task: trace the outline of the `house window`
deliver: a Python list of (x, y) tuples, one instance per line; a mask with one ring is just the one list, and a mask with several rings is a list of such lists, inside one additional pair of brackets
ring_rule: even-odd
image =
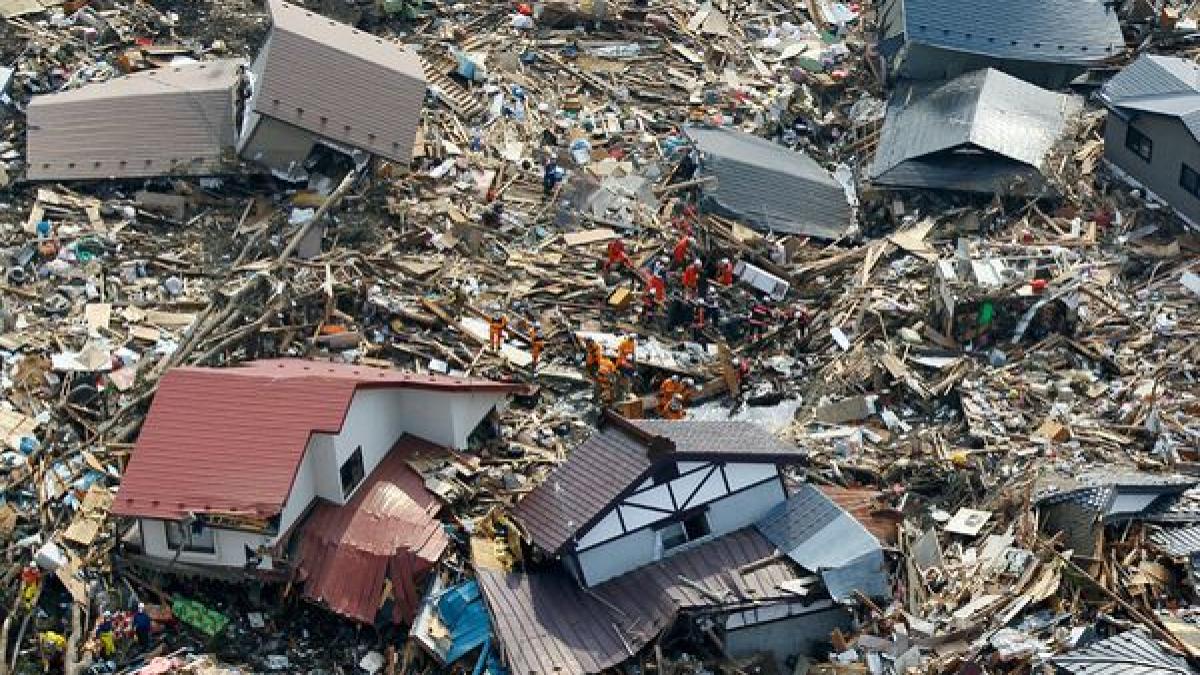
[(1153, 144), (1152, 140), (1133, 126), (1128, 126), (1125, 143), (1127, 148), (1147, 162), (1150, 162), (1152, 157)]
[(340, 469), (340, 477), (343, 497), (348, 498), (363, 480), (365, 473), (362, 455), (362, 448), (360, 445), (349, 458), (342, 465)]
[(215, 538), (213, 529), (206, 527), (201, 523), (197, 523), (189, 527), (185, 527), (182, 523), (171, 521), (165, 522), (167, 543), (171, 550), (211, 554), (215, 554)]
[(1200, 174), (1195, 169), (1184, 163), (1181, 168), (1181, 172), (1179, 181), (1181, 186), (1195, 197), (1200, 198)]
[(680, 521), (674, 522), (659, 530), (658, 533), (663, 551), (668, 551), (711, 534), (711, 527), (708, 520), (706, 510), (699, 510)]

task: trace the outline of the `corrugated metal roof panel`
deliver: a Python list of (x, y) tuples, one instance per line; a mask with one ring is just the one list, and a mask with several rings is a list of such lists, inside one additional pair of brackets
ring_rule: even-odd
[(1043, 184), (1038, 171), (1027, 172), (1024, 182), (1034, 189), (1019, 190), (1005, 189), (1014, 182), (1013, 170), (1022, 171), (1021, 163), (1036, 169), (1066, 129), (1071, 118), (1083, 107), (1078, 97), (1048, 91), (991, 68), (967, 73), (946, 82), (907, 82), (899, 86), (890, 101), (871, 172), (872, 179), (879, 184), (912, 187), (929, 187), (988, 192), (1036, 192)]
[(241, 64), (234, 59), (168, 67), (136, 73), (74, 90), (33, 97), (27, 109), (27, 176), (32, 180), (58, 180), (142, 177), (172, 174), (205, 175), (226, 172), (238, 168), (235, 152), (235, 99)]
[(873, 597), (886, 596), (890, 590), (881, 546), (876, 538), (859, 522), (815, 487), (805, 484), (786, 500), (775, 507), (754, 525), (761, 533), (800, 566), (812, 572), (821, 574), (831, 596), (837, 600), (850, 597), (855, 589)]
[(1200, 552), (1200, 526), (1193, 526), (1184, 528), (1165, 530), (1157, 532), (1151, 537), (1152, 541), (1162, 547), (1169, 555), (1177, 557), (1186, 557)]
[(1102, 0), (1042, 0), (1036, 3), (1025, 0), (904, 0), (903, 14), (907, 42), (1005, 59), (1052, 63), (1087, 64), (1101, 61), (1123, 51), (1124, 42), (1115, 8)]
[(742, 220), (755, 228), (832, 239), (840, 238), (851, 226), (852, 212), (842, 185), (812, 158), (765, 139), (742, 132), (723, 128), (689, 127), (683, 131), (703, 155), (696, 177), (716, 176), (717, 185), (702, 187), (704, 199), (718, 211)]
[(253, 100), (256, 111), (330, 139), (406, 164), (410, 161), (427, 84), (418, 56), (407, 47), (353, 28), (281, 0), (270, 0), (272, 27), (264, 68)]
[(1140, 632), (1130, 631), (1104, 639), (1085, 648), (1049, 659), (1059, 673), (1075, 675), (1190, 675), (1196, 672), (1183, 657), (1167, 653), (1159, 644)]
[[(599, 672), (625, 661), (673, 623), (679, 611), (740, 606), (790, 597), (778, 587), (795, 576), (793, 566), (785, 559), (770, 560), (776, 548), (753, 528), (745, 528), (686, 550), (596, 586), (584, 593), (564, 572), (525, 574), (479, 569), (479, 580), (493, 617), (495, 631), (512, 671), (524, 675), (561, 675)], [(739, 569), (751, 563), (761, 563), (743, 574)]]
[(513, 391), (515, 386), (487, 381), (411, 374), (393, 370), (292, 359), (256, 361), (244, 366), (225, 368), (174, 368), (164, 375), (146, 418), (112, 510), (116, 515), (179, 519), (189, 513), (235, 512), (262, 518), (278, 515), (287, 497), (310, 435), (315, 432), (338, 433), (357, 387), (388, 387), (467, 391)]
[(880, 492), (864, 488), (845, 488), (834, 486), (819, 486), (818, 488), (824, 495), (843, 509), (858, 521), (881, 542), (894, 544), (898, 536), (897, 526), (903, 517), (898, 511), (885, 511), (879, 502)]
[[(617, 424), (606, 424), (573, 450), (567, 460), (549, 475), (546, 480), (518, 503), (515, 513), (536, 544), (547, 551), (556, 552), (590, 525), (627, 489), (639, 483), (655, 463), (648, 459), (646, 442)], [(674, 452), (664, 455), (661, 460), (718, 458), (723, 455), (743, 458), (747, 461), (785, 461), (803, 456), (804, 450), (780, 441), (757, 425), (741, 422), (687, 420), (673, 421), (650, 420), (631, 420), (624, 422), (647, 434), (664, 438), (674, 443)]]
[(406, 465), (407, 460), (415, 454), (444, 452), (443, 448), (406, 434), (345, 506), (320, 502), (299, 530), (298, 566), (303, 575), (305, 596), (344, 616), (365, 623), (374, 622), (385, 578), (391, 580), (395, 600), (392, 619), (397, 622), (411, 621), (421, 599), (415, 585), (417, 577), (430, 569), (441, 556), (449, 542), (443, 528), (435, 517), (441, 504), (425, 489), (423, 479)]

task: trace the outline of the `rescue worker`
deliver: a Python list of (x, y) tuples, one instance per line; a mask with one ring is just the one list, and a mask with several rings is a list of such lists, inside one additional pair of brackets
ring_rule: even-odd
[(603, 266), (603, 270), (607, 272), (614, 266), (632, 267), (632, 263), (626, 251), (624, 242), (619, 238), (610, 241), (607, 247), (607, 259)]
[(616, 368), (611, 359), (606, 356), (601, 355), (599, 359), (595, 380), (597, 401), (606, 407), (611, 405), (614, 399), (614, 384), (616, 376)]
[(46, 630), (39, 634), (38, 644), (44, 672), (61, 672), (64, 664), (64, 658), (67, 641), (64, 635), (52, 630)]
[(143, 652), (149, 651), (151, 644), (151, 639), (152, 619), (145, 610), (145, 603), (138, 602), (137, 610), (132, 619), (132, 625), (137, 638), (139, 649)]
[(661, 276), (652, 273), (646, 277), (646, 287), (643, 291), (643, 317), (647, 322), (655, 318), (665, 303), (666, 299), (666, 285)]
[(682, 383), (682, 389), (679, 393), (682, 398), (685, 405), (690, 404), (695, 396), (700, 393), (699, 389), (692, 378), (685, 378)]
[(694, 301), (693, 320), (691, 326), (694, 340), (699, 341), (703, 334), (708, 319), (706, 313), (707, 308), (706, 303), (700, 300)]
[(723, 258), (718, 262), (717, 273), (717, 279), (718, 283), (724, 286), (732, 286), (734, 277), (734, 266), (728, 258)]
[(494, 313), (489, 323), (489, 333), (491, 349), (495, 352), (499, 352), (503, 342), (504, 331), (506, 330), (508, 321), (507, 317), (499, 313)]
[(676, 394), (671, 399), (665, 409), (661, 414), (664, 419), (673, 420), (679, 420), (685, 418), (685, 407), (682, 395)]
[(543, 182), (543, 189), (544, 197), (549, 198), (554, 191), (559, 179), (557, 162), (554, 157), (550, 157), (547, 161), (544, 167)]
[(636, 337), (632, 334), (627, 334), (618, 345), (617, 350), (617, 358), (618, 366), (624, 368), (633, 368), (636, 364)]
[(40, 592), (41, 581), (42, 575), (36, 563), (31, 563), (22, 570), (21, 576), (23, 600), (26, 610), (31, 610), (36, 602)]
[(673, 375), (661, 382), (657, 398), (657, 411), (660, 417), (666, 417), (668, 409), (673, 398), (681, 393), (683, 386), (678, 375)]
[(113, 616), (111, 611), (106, 610), (103, 613), (101, 622), (96, 627), (95, 634), (100, 646), (100, 653), (105, 659), (110, 658), (116, 653), (116, 646), (114, 636)]
[(536, 372), (540, 359), (540, 355), (544, 349), (545, 343), (541, 335), (541, 323), (535, 321), (531, 327), (529, 337), (531, 360), (531, 371)]
[(585, 365), (588, 372), (594, 376), (599, 368), (600, 359), (603, 358), (603, 350), (595, 340), (589, 338), (585, 340)]
[(673, 250), (672, 257), (674, 264), (678, 267), (683, 267), (695, 242), (693, 237), (685, 235), (678, 241)]
[(748, 360), (739, 357), (735, 357), (731, 360), (731, 364), (737, 385), (737, 391), (731, 392), (735, 395), (739, 394), (743, 388), (745, 381), (749, 374), (750, 370), (750, 366)]
[(682, 283), (686, 296), (690, 298), (697, 294), (700, 280), (701, 261), (696, 259), (684, 269), (682, 276)]

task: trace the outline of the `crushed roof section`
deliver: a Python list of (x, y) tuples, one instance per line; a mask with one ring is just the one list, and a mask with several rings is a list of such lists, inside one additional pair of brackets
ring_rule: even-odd
[(116, 515), (176, 519), (192, 513), (231, 513), (267, 519), (281, 512), (311, 433), (338, 433), (357, 389), (378, 387), (463, 391), (510, 392), (517, 386), (480, 380), (407, 373), (395, 370), (297, 359), (275, 359), (227, 368), (184, 367), (172, 369), (163, 376), (127, 467), (113, 508)]
[(874, 598), (889, 595), (890, 586), (881, 545), (877, 539), (856, 519), (814, 486), (804, 483), (790, 497), (773, 508), (756, 523), (755, 527), (781, 551), (803, 568), (821, 575), (831, 596), (837, 601), (851, 597), (856, 590)]
[(236, 143), (235, 96), (240, 80), (241, 61), (221, 60), (142, 71), (72, 90), (32, 97), (27, 110), (27, 176), (32, 180), (67, 180), (145, 177), (167, 175), (209, 175), (231, 171), (238, 167), (234, 148)]
[(1084, 648), (1051, 658), (1050, 661), (1060, 673), (1075, 675), (1190, 675), (1196, 672), (1188, 664), (1186, 659), (1166, 652), (1159, 644), (1140, 632), (1128, 631), (1105, 639)]
[[(426, 89), (425, 76), (418, 55), (406, 46), (361, 31), (282, 0), (269, 0), (272, 28), (267, 44), (263, 72), (253, 98), (254, 111), (327, 138), (406, 164), (410, 161)], [(347, 92), (353, 90), (353, 105), (347, 105)]]
[(599, 672), (622, 662), (668, 627), (682, 609), (744, 607), (766, 600), (792, 597), (779, 586), (796, 576), (787, 558), (772, 558), (776, 548), (753, 528), (743, 528), (624, 574), (584, 592), (565, 572), (522, 574), (479, 568), (479, 580), (492, 615), (496, 634), (513, 672), (531, 675)]
[[(908, 81), (898, 87), (890, 100), (871, 172), (872, 179), (877, 183), (921, 187), (952, 187), (958, 181), (986, 178), (987, 183), (1002, 180), (1012, 180), (1013, 162), (1039, 168), (1052, 147), (1065, 132), (1071, 120), (1083, 107), (1078, 97), (1046, 90), (991, 68), (970, 72), (945, 82)], [(1013, 161), (997, 164), (997, 175), (979, 175), (987, 161), (977, 154), (960, 158), (954, 150), (979, 149)], [(915, 167), (911, 163), (928, 160)]]
[(753, 135), (725, 128), (687, 127), (683, 132), (703, 155), (695, 177), (715, 176), (717, 183), (700, 187), (707, 205), (718, 212), (744, 221), (757, 229), (833, 239), (841, 237), (850, 229), (852, 212), (843, 187), (829, 172), (807, 155)]
[[(801, 457), (805, 451), (780, 441), (757, 425), (741, 422), (684, 420), (621, 420), (606, 423), (572, 451), (568, 459), (551, 473), (544, 482), (524, 497), (516, 506), (515, 515), (538, 546), (549, 552), (557, 552), (594, 523), (620, 496), (640, 483), (657, 462), (726, 457), (757, 458), (761, 461), (778, 461)], [(674, 450), (663, 454), (659, 460), (649, 458), (650, 442), (654, 436), (674, 444)]]
[(1151, 540), (1171, 556), (1180, 557), (1191, 556), (1200, 552), (1200, 526), (1163, 530), (1155, 533), (1151, 536)]
[(436, 517), (442, 505), (424, 486), (424, 480), (406, 464), (409, 458), (422, 453), (445, 453), (444, 448), (412, 436), (404, 435), (347, 504), (319, 503), (300, 529), (297, 563), (305, 579), (304, 595), (339, 614), (363, 623), (374, 623), (379, 606), (379, 598), (386, 581), (390, 581), (395, 601), (391, 618), (396, 623), (411, 622), (422, 595), (416, 585), (417, 577), (432, 568), (449, 544), (443, 527)]
[(1025, 0), (903, 0), (903, 13), (906, 38), (908, 42), (1002, 59), (1071, 64), (1090, 64), (1113, 56), (1123, 51), (1125, 45), (1116, 10), (1102, 0), (1042, 0), (1036, 3)]
[(1125, 68), (1105, 84), (1100, 93), (1100, 98), (1109, 106), (1179, 118), (1200, 143), (1200, 65), (1181, 58), (1157, 55), (1143, 55)]

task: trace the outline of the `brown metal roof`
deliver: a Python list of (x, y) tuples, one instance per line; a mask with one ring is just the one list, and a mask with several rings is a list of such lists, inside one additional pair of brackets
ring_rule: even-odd
[(333, 140), (406, 164), (410, 161), (426, 88), (424, 72), (415, 52), (399, 44), (355, 29), (281, 0), (269, 0), (272, 28), (264, 57), (264, 69), (254, 96), (254, 110), (260, 113)]
[(27, 109), (27, 177), (32, 180), (58, 180), (146, 177), (172, 174), (209, 175), (232, 171), (238, 166), (235, 154), (235, 99), (241, 63), (235, 60), (225, 60), (147, 70), (73, 90), (33, 97)]
[(513, 673), (524, 675), (560, 675), (594, 673), (624, 662), (672, 624), (680, 611), (747, 606), (759, 601), (787, 598), (791, 595), (779, 589), (780, 584), (795, 577), (795, 569), (786, 557), (778, 556), (774, 546), (753, 528), (745, 528), (640, 568), (584, 592), (564, 572), (527, 574), (478, 569), (479, 581), (492, 616), (495, 633)]
[(363, 623), (371, 623), (375, 620), (385, 579), (391, 581), (395, 601), (391, 618), (395, 623), (411, 621), (421, 599), (415, 580), (437, 563), (449, 542), (441, 523), (435, 518), (441, 504), (425, 489), (423, 478), (406, 465), (410, 459), (421, 454), (446, 454), (446, 449), (410, 435), (404, 435), (347, 505), (320, 503), (300, 528), (298, 565), (305, 580), (304, 593), (307, 598), (326, 605), (333, 611)]
[(882, 542), (891, 545), (896, 544), (898, 536), (898, 523), (902, 522), (903, 516), (900, 512), (889, 508), (880, 502), (881, 492), (863, 488), (845, 488), (834, 486), (818, 486), (819, 490), (835, 503), (846, 511), (868, 530), (873, 535)]
[[(567, 461), (550, 474), (544, 482), (518, 503), (514, 513), (531, 537), (532, 541), (546, 551), (557, 552), (601, 517), (609, 505), (641, 483), (658, 461), (737, 459), (778, 462), (793, 460), (804, 453), (801, 449), (781, 442), (757, 425), (741, 422), (685, 420), (677, 421), (647, 420), (625, 420), (610, 414), (599, 430), (573, 450)], [(666, 448), (652, 460), (655, 447)]]

